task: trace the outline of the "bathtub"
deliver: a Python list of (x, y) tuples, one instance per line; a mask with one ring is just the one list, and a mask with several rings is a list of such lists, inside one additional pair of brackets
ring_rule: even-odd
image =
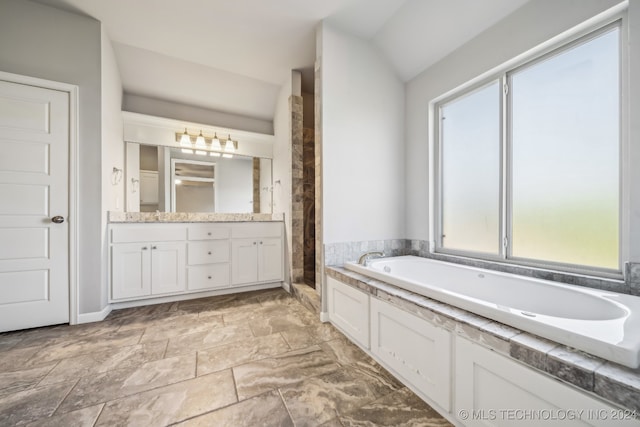
[(488, 318), (623, 365), (632, 368), (640, 367), (640, 297), (580, 287), (449, 263), (412, 256), (403, 256), (370, 260), (367, 267), (354, 263), (346, 263), (345, 268), (433, 299), (438, 300)]

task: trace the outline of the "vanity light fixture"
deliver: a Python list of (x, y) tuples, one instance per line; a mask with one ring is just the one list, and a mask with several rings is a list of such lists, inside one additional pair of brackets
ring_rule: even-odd
[(231, 140), (231, 137), (229, 133), (229, 136), (225, 144), (225, 151), (227, 152), (231, 152), (231, 153), (235, 152), (236, 147), (235, 146), (235, 142)]
[(181, 145), (186, 147), (191, 146), (191, 140), (190, 136), (187, 132), (187, 131), (186, 127), (184, 133), (181, 134), (180, 139), (180, 143)]
[[(211, 142), (212, 146), (211, 148), (214, 150), (222, 150), (221, 144), (220, 141), (217, 136), (217, 132), (216, 134), (215, 132), (214, 137)], [(212, 154), (213, 156), (213, 153)]]
[(229, 134), (227, 139), (222, 141), (217, 137), (217, 133), (215, 133), (213, 138), (205, 136), (201, 130), (198, 135), (192, 135), (188, 133), (186, 127), (183, 133), (176, 133), (176, 142), (179, 142), (183, 153), (189, 154), (208, 155), (214, 157), (218, 157), (222, 155), (222, 153), (235, 153), (238, 148), (238, 141), (232, 140), (230, 134)]
[(203, 137), (202, 131), (199, 132), (201, 133), (197, 136), (195, 145), (198, 147), (203, 147), (206, 145), (204, 135)]

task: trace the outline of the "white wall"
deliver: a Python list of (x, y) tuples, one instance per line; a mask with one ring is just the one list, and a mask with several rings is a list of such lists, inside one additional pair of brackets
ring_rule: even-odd
[(285, 267), (285, 282), (289, 282), (290, 271), (292, 267), (291, 258), (292, 237), (291, 233), (292, 227), (291, 215), (292, 183), (292, 128), (289, 98), (293, 94), (300, 93), (300, 77), (293, 71), (292, 75), (282, 87), (278, 95), (274, 118), (274, 129), (275, 141), (273, 147), (273, 213), (284, 213), (286, 238), (285, 243), (285, 260), (287, 260)]
[(103, 295), (101, 274), (103, 261), (101, 248), (102, 234), (102, 219), (101, 104), (101, 30), (99, 22), (91, 18), (70, 13), (26, 0), (1, 0), (0, 5), (0, 69), (7, 72), (72, 84), (79, 86), (79, 218), (78, 255), (79, 312), (84, 313), (101, 311)]
[[(420, 74), (406, 85), (406, 136), (407, 140), (405, 157), (406, 213), (406, 234), (408, 238), (425, 240), (429, 240), (429, 196), (428, 192), (429, 170), (428, 140), (430, 131), (428, 123), (429, 102), (435, 98), (504, 63), (617, 4), (621, 0), (584, 0), (578, 1), (537, 0), (529, 2), (504, 19)], [(632, 1), (632, 7), (640, 7), (637, 1)], [(640, 175), (635, 181), (640, 182)]]
[[(123, 141), (123, 125), (121, 109), (122, 105), (122, 85), (112, 45), (104, 27), (101, 24), (101, 108), (102, 124), (101, 128), (102, 148), (102, 240), (101, 309), (108, 304), (108, 284), (107, 280), (108, 258), (108, 245), (106, 232), (108, 211), (124, 211), (125, 203), (125, 149)], [(114, 167), (122, 170), (118, 181), (112, 172)]]
[(323, 217), (323, 240), (325, 244), (332, 242), (404, 238), (404, 86), (388, 64), (368, 42), (335, 29), (324, 22), (319, 32), (321, 52), (316, 52), (321, 62), (322, 83)]

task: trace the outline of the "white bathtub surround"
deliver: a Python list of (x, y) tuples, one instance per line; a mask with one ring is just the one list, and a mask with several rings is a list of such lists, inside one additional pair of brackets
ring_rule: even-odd
[(523, 363), (629, 409), (640, 411), (640, 369), (630, 369), (622, 366), (542, 338), (532, 335), (510, 326), (477, 315), (465, 310), (440, 302), (381, 281), (340, 267), (326, 267), (327, 275), (420, 317), (434, 324), (510, 358)]
[(129, 223), (164, 222), (236, 222), (259, 221), (283, 221), (283, 213), (277, 213), (200, 213), (178, 212), (120, 212), (110, 211), (108, 219), (109, 223), (118, 223), (122, 222)]
[(346, 264), (346, 268), (368, 275), (406, 289), (564, 344), (632, 368), (639, 368), (640, 361), (640, 297), (584, 288), (579, 288), (559, 283), (530, 278), (411, 256), (372, 260), (367, 267), (352, 263)]

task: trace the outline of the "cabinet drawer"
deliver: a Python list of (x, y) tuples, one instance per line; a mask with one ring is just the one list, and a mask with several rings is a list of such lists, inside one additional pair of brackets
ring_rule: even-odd
[(188, 243), (188, 265), (205, 264), (227, 262), (229, 261), (229, 257), (230, 249), (228, 240), (212, 240), (214, 241), (191, 242)]
[(262, 223), (252, 223), (234, 224), (232, 231), (232, 238), (246, 238), (269, 237), (280, 237), (282, 234), (282, 223), (278, 222), (266, 222)]
[(230, 230), (228, 226), (212, 225), (199, 225), (195, 226), (190, 226), (188, 230), (188, 240), (204, 240), (227, 239), (230, 237)]
[(152, 242), (179, 241), (186, 240), (186, 227), (156, 226), (146, 226), (132, 227), (113, 227), (111, 230), (111, 239), (112, 243), (143, 242)]
[(228, 263), (224, 263), (222, 264), (218, 264), (199, 266), (192, 266), (188, 267), (188, 290), (194, 290), (229, 287), (230, 282), (229, 278), (230, 274), (230, 268)]

